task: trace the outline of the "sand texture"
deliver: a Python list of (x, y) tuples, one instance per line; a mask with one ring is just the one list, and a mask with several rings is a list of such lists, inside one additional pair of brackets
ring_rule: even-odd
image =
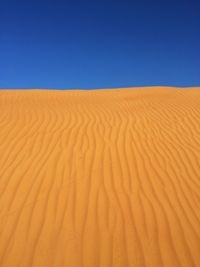
[(84, 91), (18, 90), (0, 90), (0, 267), (141, 267), (145, 266), (154, 267), (200, 267), (200, 88), (172, 88), (150, 87), (145, 88)]

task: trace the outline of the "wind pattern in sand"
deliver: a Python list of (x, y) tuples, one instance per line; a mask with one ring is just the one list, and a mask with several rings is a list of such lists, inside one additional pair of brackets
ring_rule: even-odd
[(0, 267), (6, 267), (146, 267), (200, 267), (200, 88), (177, 89), (173, 88), (138, 88), (136, 89), (78, 91), (4, 90), (0, 91)]

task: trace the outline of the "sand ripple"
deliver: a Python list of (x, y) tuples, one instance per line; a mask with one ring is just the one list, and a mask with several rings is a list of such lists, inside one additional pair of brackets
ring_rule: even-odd
[(0, 267), (104, 267), (149, 266), (153, 267), (200, 266), (200, 88), (183, 89), (165, 88), (145, 88), (139, 89), (84, 91), (0, 91)]

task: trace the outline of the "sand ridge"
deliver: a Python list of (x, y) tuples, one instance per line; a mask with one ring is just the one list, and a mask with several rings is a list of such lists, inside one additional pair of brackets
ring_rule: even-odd
[(93, 267), (122, 267), (131, 266), (171, 267), (182, 266), (187, 267), (200, 266), (200, 116), (200, 88), (149, 87), (143, 88), (84, 91), (26, 90), (0, 90), (0, 267), (74, 267), (78, 266)]

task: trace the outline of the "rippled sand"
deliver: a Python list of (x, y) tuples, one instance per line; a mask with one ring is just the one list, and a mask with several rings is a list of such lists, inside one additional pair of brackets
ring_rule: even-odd
[(200, 266), (200, 88), (189, 88), (185, 89), (156, 87), (152, 88), (121, 89), (84, 91), (52, 91), (46, 90), (12, 91), (0, 90), (0, 267), (125, 267), (144, 266), (153, 267)]

